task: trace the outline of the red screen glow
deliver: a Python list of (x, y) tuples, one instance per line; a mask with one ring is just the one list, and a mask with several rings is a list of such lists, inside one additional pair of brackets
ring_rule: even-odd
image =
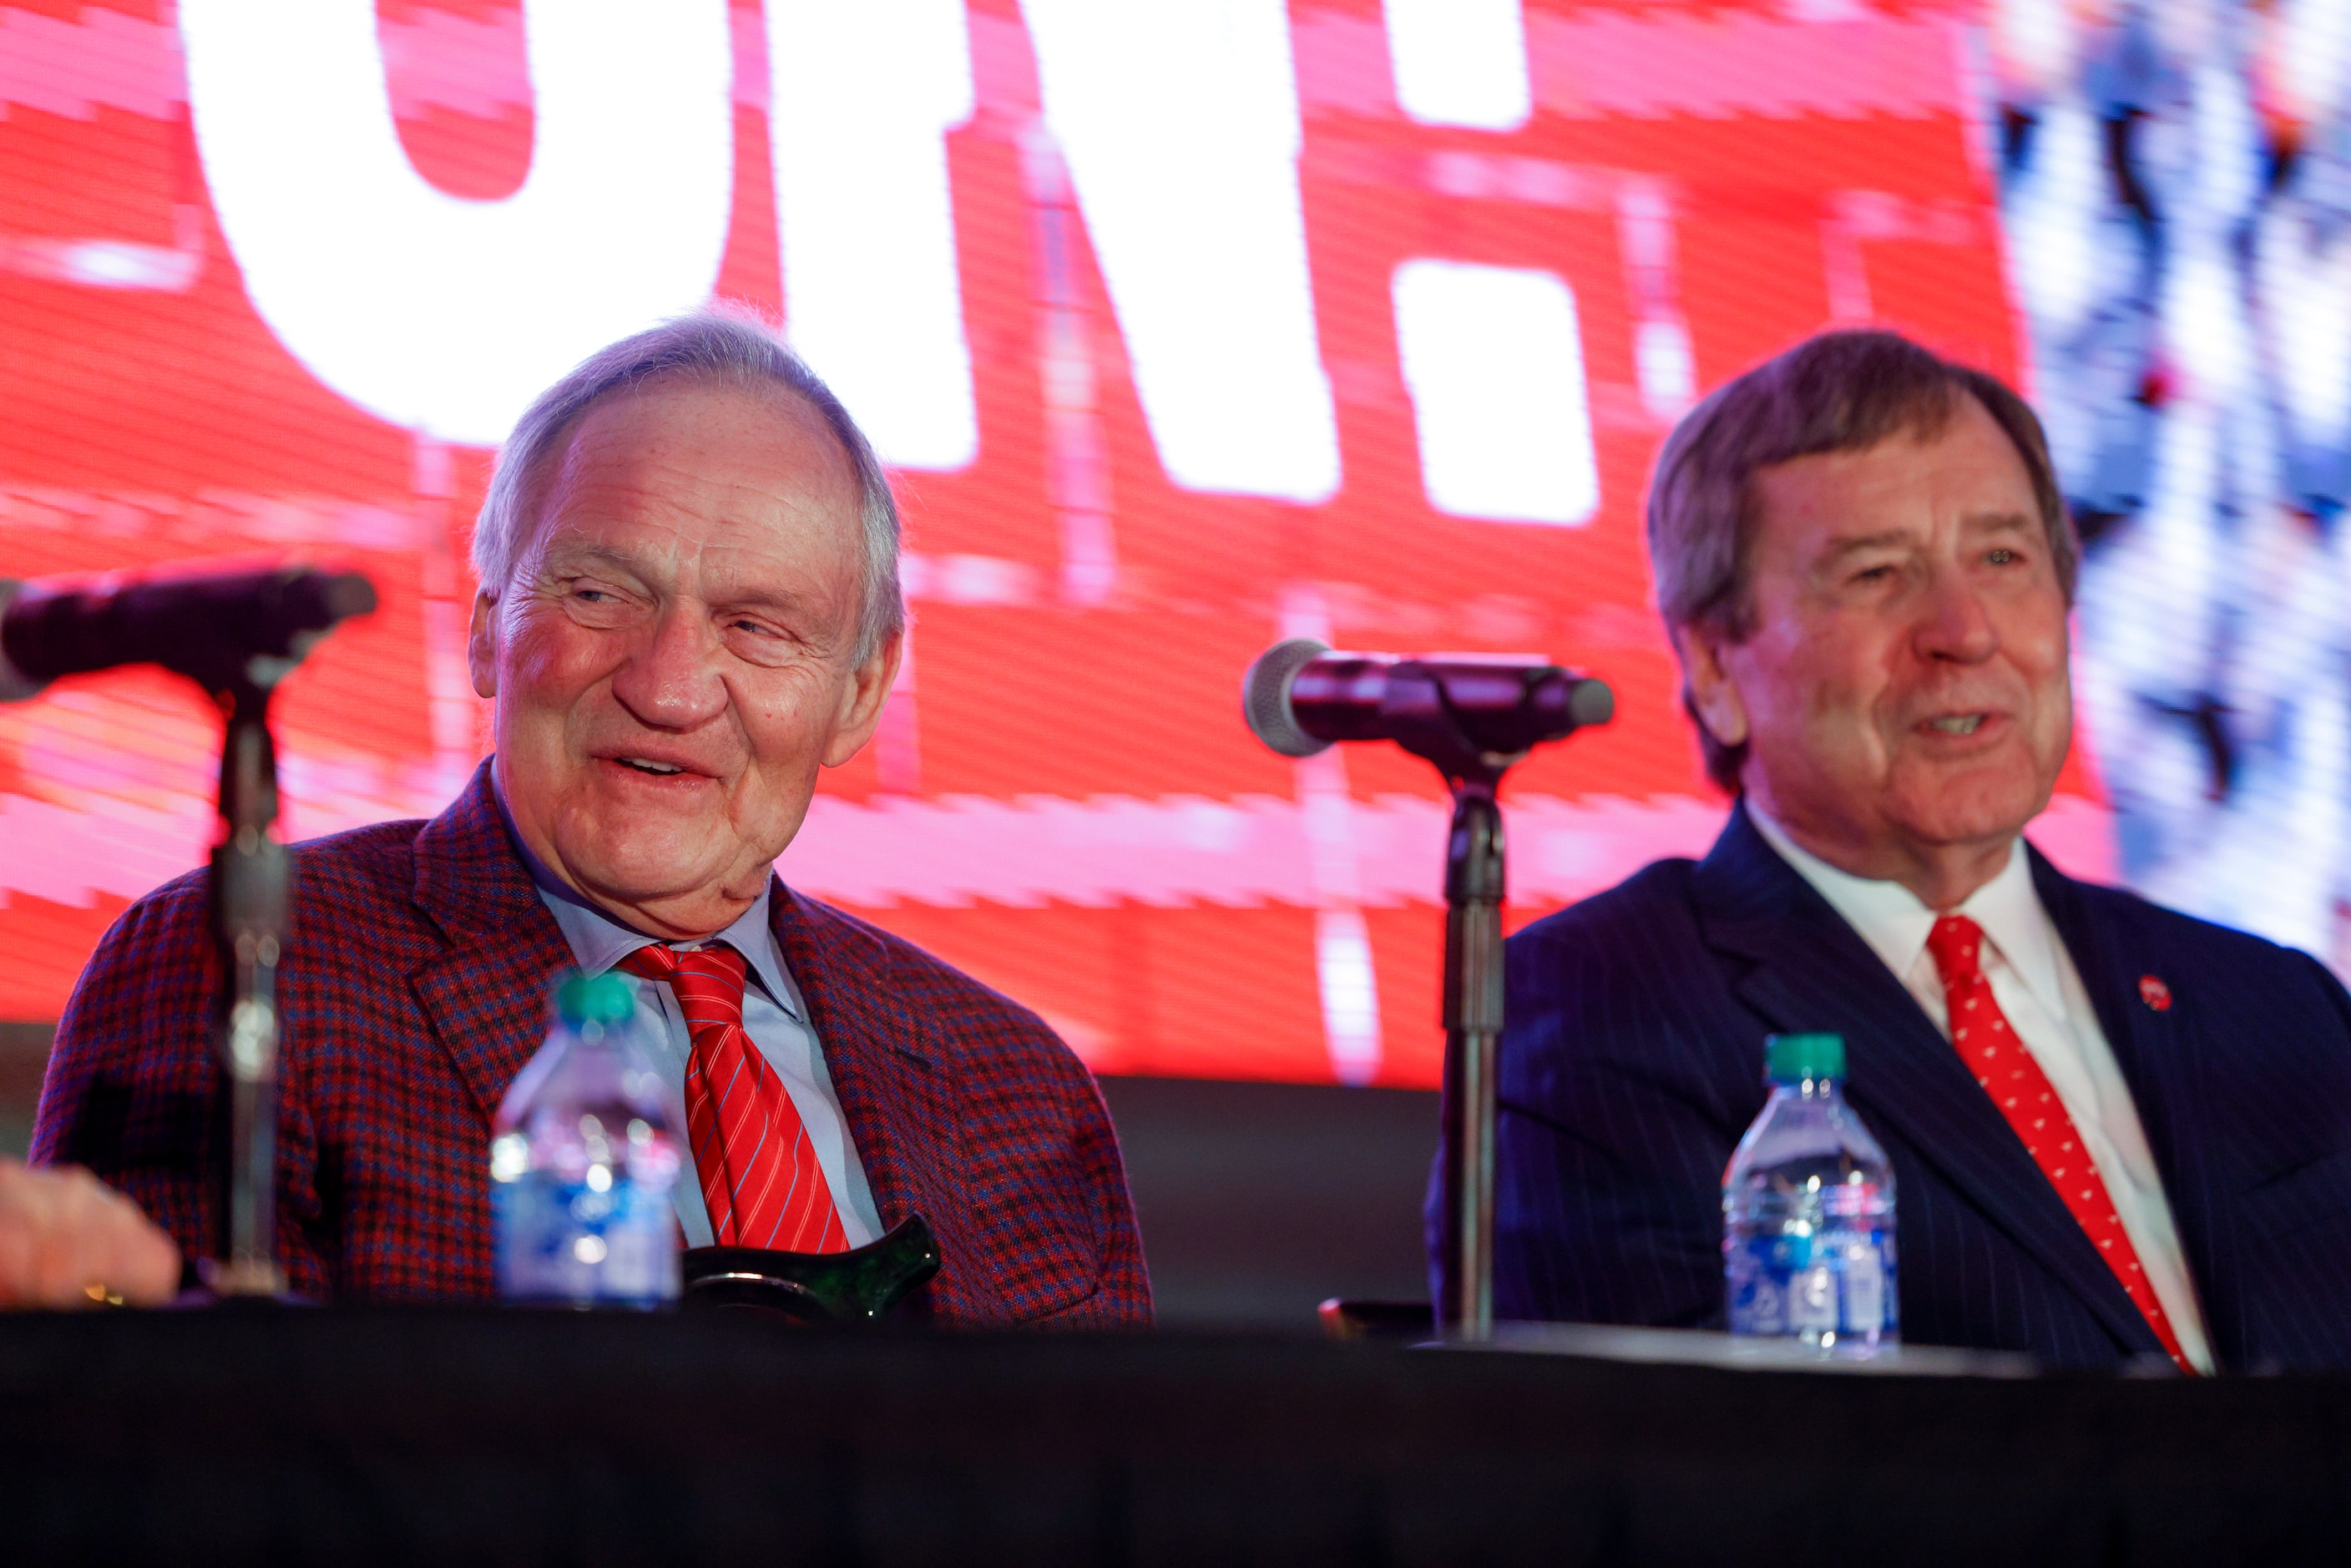
[[(1697, 392), (1832, 321), (1885, 321), (2013, 380), (2026, 374), (1963, 31), (1938, 10), (1567, 5), (1464, 1), (1447, 27), (1402, 0), (971, 0), (904, 7), (681, 0), (676, 5), (20, 0), (0, 9), (0, 569), (10, 579), (292, 556), (369, 572), (382, 608), (329, 637), (277, 703), (289, 839), (439, 810), (486, 749), (486, 716), (463, 672), (468, 531), (496, 436), (532, 392), (601, 341), (716, 295), (778, 318), (893, 460), (906, 516), (913, 657), (876, 744), (831, 776), (781, 871), (795, 886), (900, 932), (1039, 1010), (1101, 1071), (1425, 1085), (1437, 1082), (1443, 792), (1425, 763), (1370, 747), (1292, 763), (1260, 747), (1238, 716), (1241, 670), (1286, 634), (1371, 650), (1540, 651), (1612, 684), (1616, 722), (1525, 763), (1509, 786), (1513, 925), (1710, 841), (1723, 816), (1687, 735), (1639, 542), (1643, 479), (1661, 436)], [(219, 726), (197, 694), (151, 670), (66, 681), (0, 719), (0, 1019), (55, 1019), (97, 936), (131, 900), (203, 859)], [(2080, 755), (2035, 839), (2077, 874), (2112, 874), (2111, 822)]]

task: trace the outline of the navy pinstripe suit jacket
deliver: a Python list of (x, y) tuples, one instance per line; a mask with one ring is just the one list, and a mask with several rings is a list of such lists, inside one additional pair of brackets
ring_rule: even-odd
[[(1740, 809), (1704, 862), (1660, 861), (1614, 889), (1527, 927), (1508, 943), (1508, 1023), (1500, 1051), (1496, 1297), (1499, 1318), (1722, 1327), (1719, 1180), (1733, 1146), (1763, 1103), (1762, 1040), (1770, 1031), (1834, 1030), (1847, 1040), (1850, 1100), (1896, 1167), (1903, 1335), (1910, 1342), (2019, 1350), (2059, 1366), (2099, 1366), (2160, 1351), (2157, 1340), (2011, 1130), (1914, 999), (1853, 929), (1765, 842)], [(2063, 875), (2034, 852), (2033, 881), (2080, 973), (2129, 1085), (2162, 1176), (2220, 1367), (2241, 1371), (2351, 1365), (2351, 995), (2311, 956)], [(2168, 984), (2172, 1004), (2158, 1012), (2138, 993), (2147, 974)]]

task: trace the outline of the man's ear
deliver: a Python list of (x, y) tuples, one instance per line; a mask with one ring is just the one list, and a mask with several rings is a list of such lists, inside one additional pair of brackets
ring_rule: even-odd
[(904, 632), (887, 638), (853, 673), (842, 694), (841, 720), (822, 757), (823, 766), (838, 767), (852, 758), (874, 735), (905, 654)]
[(496, 601), (485, 589), (478, 592), (473, 605), (467, 647), (469, 672), (477, 695), (487, 700), (496, 695)]
[(1713, 739), (1723, 747), (1735, 747), (1748, 741), (1750, 722), (1736, 684), (1725, 667), (1721, 655), (1728, 642), (1716, 632), (1690, 624), (1675, 629), (1674, 641), (1683, 671), (1688, 704)]

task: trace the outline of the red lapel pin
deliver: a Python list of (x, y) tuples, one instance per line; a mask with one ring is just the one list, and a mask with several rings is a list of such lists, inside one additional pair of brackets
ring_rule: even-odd
[(2172, 1004), (2171, 993), (2167, 984), (2159, 977), (2152, 974), (2142, 975), (2138, 981), (2138, 991), (2142, 1000), (2152, 1010), (2161, 1012), (2168, 1010)]

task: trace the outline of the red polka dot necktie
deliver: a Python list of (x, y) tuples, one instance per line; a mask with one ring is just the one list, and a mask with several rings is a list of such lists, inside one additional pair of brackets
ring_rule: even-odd
[(684, 1088), (690, 1142), (702, 1190), (717, 1244), (801, 1252), (835, 1252), (848, 1247), (837, 1208), (804, 1124), (778, 1076), (750, 1040), (742, 1024), (747, 964), (741, 953), (722, 945), (679, 952), (656, 944), (640, 948), (617, 966), (628, 972), (671, 986), (692, 1037)]
[(1976, 921), (1956, 915), (1938, 919), (1927, 941), (1946, 991), (1953, 1045), (2106, 1261), (2171, 1358), (2181, 1369), (2193, 1373), (2109, 1197), (2107, 1186), (2034, 1056), (2016, 1036), (1998, 1004), (1981, 966), (1982, 930)]

